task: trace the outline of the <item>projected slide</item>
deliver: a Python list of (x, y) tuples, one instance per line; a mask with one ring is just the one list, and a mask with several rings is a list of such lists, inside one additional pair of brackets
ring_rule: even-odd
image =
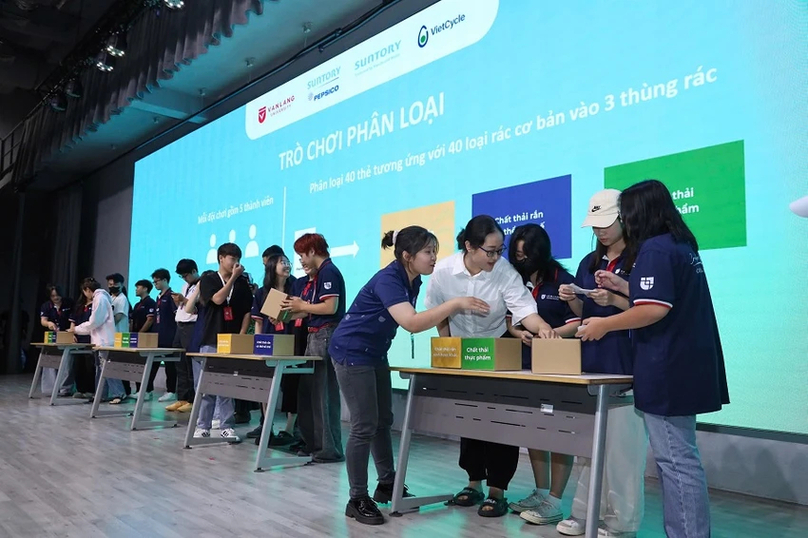
[[(440, 257), (455, 251), (454, 236), (473, 214), (491, 214), (508, 234), (527, 221), (543, 225), (552, 238), (554, 254), (572, 271), (595, 244), (590, 230), (580, 228), (590, 195), (605, 187), (621, 188), (650, 176), (664, 181), (700, 242), (723, 338), (732, 405), (700, 419), (721, 424), (808, 433), (808, 360), (808, 305), (799, 289), (808, 269), (807, 222), (789, 212), (788, 204), (808, 192), (808, 155), (804, 132), (808, 121), (804, 98), (808, 75), (801, 67), (808, 50), (798, 15), (799, 3), (711, 2), (581, 4), (443, 0), (136, 163), (129, 280), (147, 277), (157, 267), (173, 268), (178, 258), (193, 257), (203, 269), (216, 267), (215, 247), (229, 240), (241, 245), (247, 270), (260, 283), (263, 271), (260, 254), (268, 245), (279, 244), (291, 255), (294, 239), (311, 230), (325, 235), (335, 263), (345, 275), (349, 302), (372, 274), (393, 258), (378, 247), (383, 232), (410, 224), (425, 225), (440, 237)], [(430, 332), (414, 336), (400, 330), (389, 356), (393, 365), (428, 365)], [(394, 376), (395, 387), (407, 386)]]

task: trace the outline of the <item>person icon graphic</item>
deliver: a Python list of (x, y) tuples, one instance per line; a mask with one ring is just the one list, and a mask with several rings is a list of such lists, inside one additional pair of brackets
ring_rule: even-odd
[(234, 229), (231, 229), (229, 233), (229, 242), (231, 243), (235, 243), (236, 241), (236, 233)]
[(255, 239), (257, 233), (257, 229), (254, 224), (250, 225), (249, 232), (249, 237), (250, 241), (247, 245), (245, 253), (245, 258), (249, 258), (258, 257), (259, 253), (259, 247), (258, 243)]
[(210, 240), (210, 249), (207, 255), (206, 262), (208, 265), (212, 264), (216, 264), (218, 261), (217, 257), (216, 240), (216, 235), (211, 233)]

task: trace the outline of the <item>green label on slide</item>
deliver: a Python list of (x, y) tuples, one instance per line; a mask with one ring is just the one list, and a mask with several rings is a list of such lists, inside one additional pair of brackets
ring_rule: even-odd
[(747, 246), (745, 190), (744, 141), (728, 143), (604, 168), (604, 188), (624, 189), (633, 184), (646, 179), (658, 179), (667, 186), (680, 213), (698, 240), (701, 249), (715, 249)]
[(462, 338), (462, 357), (461, 368), (475, 370), (493, 370), (495, 365), (494, 360), (495, 340), (490, 338)]

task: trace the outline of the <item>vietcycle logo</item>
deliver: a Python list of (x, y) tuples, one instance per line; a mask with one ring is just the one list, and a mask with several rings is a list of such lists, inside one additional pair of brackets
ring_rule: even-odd
[(259, 123), (264, 123), (268, 116), (274, 116), (287, 110), (291, 107), (295, 100), (295, 96), (292, 95), (269, 106), (270, 107), (264, 106), (260, 107), (258, 111), (258, 119)]
[(436, 36), (442, 32), (454, 30), (456, 26), (465, 21), (466, 15), (461, 13), (457, 16), (429, 28), (425, 25), (421, 26), (418, 33), (418, 46), (423, 49), (428, 43), (431, 36)]
[(340, 87), (338, 84), (328, 89), (318, 93), (309, 93), (308, 97), (309, 101), (315, 101), (319, 100), (339, 91)]
[(428, 28), (424, 24), (421, 28), (418, 34), (418, 45), (421, 49), (427, 45), (429, 36)]

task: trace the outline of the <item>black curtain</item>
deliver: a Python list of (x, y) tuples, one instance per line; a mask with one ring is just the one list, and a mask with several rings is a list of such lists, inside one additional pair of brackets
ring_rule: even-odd
[(129, 31), (126, 57), (118, 60), (113, 73), (103, 73), (94, 68), (88, 68), (82, 76), (84, 94), (79, 100), (71, 100), (66, 112), (58, 113), (47, 106), (41, 107), (24, 123), (23, 145), (15, 167), (14, 180), (18, 185), (28, 182), (56, 154), (78, 144), (86, 133), (94, 131), (135, 100), (156, 89), (159, 81), (171, 78), (183, 65), (187, 65), (207, 51), (208, 47), (218, 45), (222, 36), (231, 37), (235, 25), (247, 24), (250, 12), (261, 15), (266, 0), (195, 0), (187, 3), (182, 11), (171, 11), (164, 9), (152, 10), (141, 16)]

